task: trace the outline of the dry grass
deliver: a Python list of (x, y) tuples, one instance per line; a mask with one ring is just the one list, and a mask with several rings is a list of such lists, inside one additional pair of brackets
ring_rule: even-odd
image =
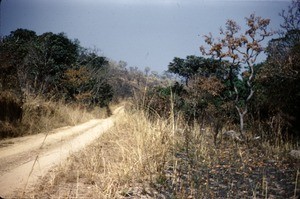
[(48, 132), (56, 128), (67, 126), (72, 126), (97, 118), (104, 118), (108, 116), (107, 109), (105, 108), (96, 107), (89, 111), (84, 105), (66, 103), (64, 100), (58, 100), (46, 99), (41, 95), (33, 95), (29, 93), (25, 93), (24, 98), (24, 103), (12, 92), (0, 92), (0, 138), (24, 136), (24, 135), (35, 134), (43, 132)]
[(60, 127), (67, 126), (71, 126), (88, 121), (94, 118), (104, 118), (106, 114), (104, 109), (100, 111), (100, 108), (95, 109), (92, 111), (88, 111), (85, 107), (77, 105), (67, 104), (63, 101), (46, 100), (41, 96), (35, 96), (27, 95), (26, 100), (23, 106), (22, 129), (20, 133), (23, 134), (34, 134), (42, 132), (46, 132), (53, 129)]
[(181, 121), (180, 117), (167, 120), (158, 119), (150, 122), (142, 111), (128, 111), (120, 117), (114, 127), (105, 134), (91, 146), (82, 152), (71, 156), (66, 163), (57, 168), (50, 173), (32, 195), (36, 198), (171, 198), (259, 198), (293, 197), (299, 194), (299, 163), (289, 159), (286, 155), (289, 150), (298, 146), (287, 144), (274, 146), (265, 141), (258, 141), (249, 145), (236, 143), (224, 140), (218, 147), (214, 147), (212, 135), (209, 128), (204, 130), (197, 127), (189, 128)]
[(116, 125), (91, 146), (81, 153), (72, 155), (70, 159), (63, 165), (59, 167), (46, 179), (46, 183), (39, 187), (38, 193), (47, 192), (42, 195), (37, 195), (36, 198), (43, 197), (48, 194), (53, 198), (72, 198), (78, 196), (96, 198), (120, 198), (133, 195), (152, 195), (159, 194), (154, 192), (149, 185), (155, 182), (160, 172), (162, 172), (166, 163), (168, 154), (170, 150), (170, 131), (167, 130), (169, 126), (166, 122), (158, 121), (155, 123), (149, 123), (145, 117), (139, 113), (129, 113), (127, 112), (118, 119)]

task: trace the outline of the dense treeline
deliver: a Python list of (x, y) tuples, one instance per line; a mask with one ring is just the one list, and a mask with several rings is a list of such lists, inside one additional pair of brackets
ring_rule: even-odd
[(38, 36), (34, 31), (23, 29), (17, 29), (2, 40), (1, 45), (1, 77), (1, 85), (3, 90), (10, 90), (19, 91), (17, 95), (22, 96), (22, 91), (50, 96), (54, 96), (57, 98), (64, 98), (69, 101), (81, 101), (87, 104), (98, 104), (105, 107), (112, 97), (112, 89), (104, 75), (99, 76), (105, 72), (105, 68), (108, 64), (108, 60), (104, 57), (99, 56), (95, 53), (82, 48), (77, 41), (71, 41), (67, 36), (62, 33), (56, 34), (49, 32)]
[[(66, 104), (74, 104), (91, 110), (95, 107), (106, 107), (109, 113), (109, 103), (113, 101), (118, 101), (133, 96), (134, 92), (142, 90), (146, 83), (151, 84), (157, 84), (159, 78), (155, 73), (146, 75), (136, 67), (127, 67), (126, 62), (121, 61), (118, 63), (100, 55), (97, 50), (87, 49), (81, 46), (78, 40), (71, 40), (63, 33), (56, 34), (51, 32), (46, 32), (38, 36), (34, 31), (25, 29), (17, 29), (1, 39), (0, 46), (0, 111), (0, 122), (1, 136), (9, 136), (11, 130), (21, 122), (24, 109), (23, 104), (28, 100), (26, 96), (41, 96), (46, 100), (59, 101), (63, 100)], [(33, 108), (37, 115), (40, 115), (47, 111), (37, 105)]]

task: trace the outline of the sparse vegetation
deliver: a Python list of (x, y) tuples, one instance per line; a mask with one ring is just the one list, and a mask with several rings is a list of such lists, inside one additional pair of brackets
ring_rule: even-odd
[[(268, 57), (266, 61), (260, 64), (256, 63), (257, 56), (265, 50), (261, 45), (262, 40), (274, 33), (266, 31), (270, 21), (253, 15), (246, 19), (248, 30), (241, 36), (236, 36), (240, 29), (237, 23), (229, 19), (224, 30), (220, 30), (221, 39), (214, 41), (211, 35), (205, 36), (205, 42), (211, 47), (208, 51), (201, 47), (202, 55), (211, 55), (211, 58), (188, 56), (184, 59), (175, 57), (169, 65), (168, 73), (178, 75), (177, 79), (159, 75), (146, 68), (144, 73), (135, 67), (127, 67), (125, 62), (115, 62), (81, 47), (78, 41), (71, 41), (63, 34), (45, 33), (39, 36), (33, 31), (18, 29), (2, 40), (0, 57), (2, 74), (0, 84), (0, 137), (10, 137), (47, 131), (61, 126), (72, 125), (87, 121), (95, 117), (100, 118), (112, 115), (109, 104), (126, 100), (126, 112), (118, 117), (115, 126), (103, 135), (85, 150), (71, 155), (67, 161), (50, 172), (28, 196), (34, 198), (203, 198), (296, 198), (300, 193), (299, 173), (300, 161), (289, 155), (292, 150), (297, 154), (299, 133), (299, 28), (294, 21), (293, 13), (299, 18), (299, 12), (290, 7), (288, 14), (282, 12), (285, 31), (281, 32), (279, 38), (270, 41), (266, 50)], [(293, 5), (299, 7), (299, 1), (293, 1)]]

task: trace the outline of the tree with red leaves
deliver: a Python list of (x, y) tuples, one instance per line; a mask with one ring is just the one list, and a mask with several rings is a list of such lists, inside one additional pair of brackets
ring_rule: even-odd
[[(221, 38), (213, 38), (212, 34), (204, 35), (205, 41), (209, 48), (207, 49), (203, 46), (199, 47), (203, 55), (211, 56), (216, 59), (223, 60), (227, 60), (223, 63), (229, 68), (229, 76), (231, 96), (235, 103), (235, 107), (239, 115), (240, 123), (240, 131), (243, 138), (245, 131), (244, 124), (244, 120), (248, 110), (248, 104), (254, 93), (253, 83), (255, 70), (255, 64), (259, 55), (264, 51), (262, 44), (266, 37), (272, 36), (273, 32), (268, 30), (268, 26), (270, 23), (270, 19), (265, 19), (254, 14), (251, 14), (249, 18), (245, 18), (247, 27), (246, 31), (241, 34), (241, 27), (233, 20), (227, 20), (225, 28), (226, 29), (220, 28), (220, 34)], [(240, 67), (241, 65), (249, 74), (243, 78), (246, 78), (248, 93), (246, 97), (242, 98), (237, 86), (233, 80), (235, 77), (233, 71)]]

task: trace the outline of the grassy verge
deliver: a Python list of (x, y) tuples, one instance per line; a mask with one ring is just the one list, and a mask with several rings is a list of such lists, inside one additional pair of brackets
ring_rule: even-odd
[[(74, 197), (93, 198), (119, 198), (131, 196), (146, 195), (154, 196), (158, 194), (150, 185), (158, 178), (160, 168), (161, 173), (167, 160), (167, 155), (170, 150), (170, 136), (167, 123), (158, 121), (154, 124), (149, 123), (145, 117), (138, 113), (126, 113), (117, 120), (116, 125), (92, 145), (82, 152), (78, 154), (73, 154), (65, 164), (60, 166), (47, 177), (35, 193), (37, 198), (43, 197), (50, 195), (54, 198), (70, 198)], [(38, 194), (43, 193), (43, 195)]]
[(106, 118), (106, 109), (95, 108), (89, 111), (83, 106), (78, 105), (74, 104), (68, 104), (63, 101), (46, 100), (40, 95), (35, 96), (27, 94), (25, 98), (25, 102), (22, 106), (22, 116), (20, 121), (10, 122), (2, 122), (1, 125), (2, 129), (4, 132), (0, 137), (14, 137), (26, 135), (35, 134), (52, 130), (60, 127), (67, 126), (71, 126), (88, 121), (94, 118)]
[(34, 134), (40, 132), (52, 130), (52, 129), (64, 126), (72, 126), (89, 120), (95, 117), (94, 115), (86, 111), (86, 109), (79, 106), (73, 105), (69, 105), (61, 101), (44, 100), (44, 98), (40, 96), (33, 96), (27, 95), (26, 100), (23, 106), (23, 111), (22, 124), (25, 128), (27, 134)]
[(265, 141), (257, 141), (249, 145), (236, 143), (225, 139), (217, 148), (213, 144), (213, 138), (209, 128), (203, 130), (198, 127), (188, 128), (178, 120), (175, 126), (173, 121), (159, 119), (149, 122), (143, 112), (128, 111), (120, 117), (113, 128), (84, 151), (71, 156), (68, 161), (51, 172), (36, 189), (31, 195), (36, 198), (293, 198), (299, 194), (299, 162), (289, 158), (286, 153), (292, 148), (297, 147), (290, 144), (278, 146), (271, 145)]

